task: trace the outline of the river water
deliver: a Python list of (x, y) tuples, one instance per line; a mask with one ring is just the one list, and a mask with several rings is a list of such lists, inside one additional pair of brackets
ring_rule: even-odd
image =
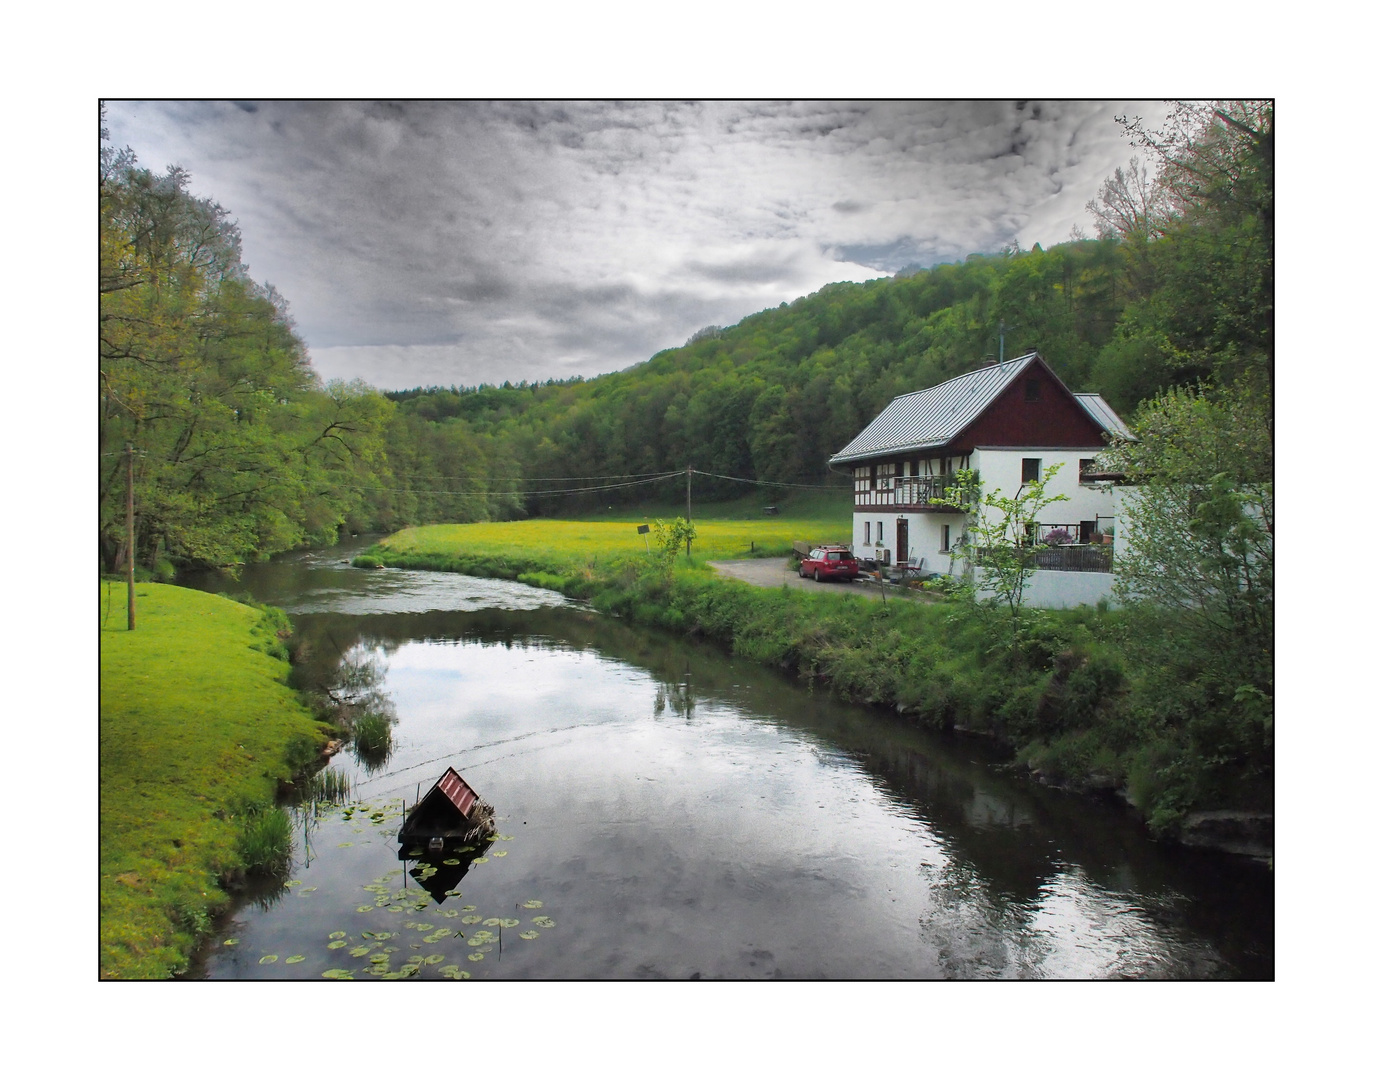
[[(207, 979), (410, 978), (584, 979), (1273, 978), (1274, 886), (1267, 864), (1159, 847), (1121, 809), (1046, 790), (1011, 769), (983, 743), (925, 732), (889, 712), (854, 706), (726, 653), (606, 618), (545, 590), (452, 574), (351, 569), (346, 549), (285, 557), (247, 571), (238, 583), (202, 578), (187, 584), (248, 595), (286, 610), (309, 647), (305, 678), (335, 683), (340, 662), (373, 675), (372, 692), (394, 716), (390, 754), (339, 753), (330, 764), (352, 782), (347, 799), (296, 807), (296, 859), (289, 877), (247, 895), (190, 974)], [(496, 809), (499, 834), (491, 845), (433, 861), (400, 858), (395, 837), (401, 815), (451, 765)]]

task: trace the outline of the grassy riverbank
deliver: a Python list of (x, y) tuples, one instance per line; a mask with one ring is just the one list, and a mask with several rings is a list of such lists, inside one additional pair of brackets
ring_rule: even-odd
[(235, 816), (273, 800), (277, 783), (316, 755), (326, 733), (285, 682), (289, 671), (280, 635), (288, 628), (280, 613), (253, 608), (202, 592), (149, 583), (137, 586), (137, 630), (125, 630), (123, 586), (102, 581), (100, 597), (100, 973), (102, 978), (164, 978), (184, 968), (198, 937), (210, 928), (211, 915), (227, 902), (220, 880), (241, 869)]
[[(745, 523), (697, 521), (700, 534), (691, 560), (682, 560), (670, 575), (620, 535), (630, 524), (538, 521), (406, 530), (371, 550), (387, 566), (451, 570), (510, 578), (562, 591), (626, 619), (718, 641), (740, 656), (772, 665), (829, 686), (845, 697), (895, 708), (925, 725), (984, 733), (1013, 749), (1022, 764), (1048, 782), (1087, 792), (1119, 792), (1140, 809), (1158, 835), (1176, 835), (1188, 813), (1201, 810), (1272, 811), (1272, 744), (1227, 711), (1228, 703), (1201, 698), (1184, 704), (1160, 699), (1131, 636), (1139, 631), (1123, 613), (1089, 608), (1028, 613), (1025, 631), (1011, 648), (1003, 614), (960, 604), (871, 603), (858, 598), (790, 589), (762, 589), (715, 576), (703, 562), (748, 553), (747, 535), (757, 550), (785, 552), (792, 538), (823, 539), (834, 524), (775, 520)], [(1149, 632), (1167, 635), (1165, 624)]]

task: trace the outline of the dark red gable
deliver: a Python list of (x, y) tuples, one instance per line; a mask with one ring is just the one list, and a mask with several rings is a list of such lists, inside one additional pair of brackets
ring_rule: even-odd
[[(1041, 358), (1036, 357), (979, 416), (952, 440), (950, 446), (966, 452), (977, 446), (1048, 447), (1095, 447), (1104, 445), (1103, 430), (1049, 369)], [(1026, 383), (1036, 382), (1038, 393), (1027, 400)]]

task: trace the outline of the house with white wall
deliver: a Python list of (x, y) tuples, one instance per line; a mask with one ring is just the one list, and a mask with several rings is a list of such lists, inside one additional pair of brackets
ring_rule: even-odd
[(941, 502), (959, 469), (976, 470), (984, 492), (1016, 493), (1025, 482), (1046, 478), (1054, 464), (1060, 467), (1046, 486), (1046, 494), (1068, 496), (1046, 508), (1051, 519), (1036, 523), (1035, 543), (1051, 533), (1066, 540), (1048, 561), (1057, 568), (1038, 571), (1031, 580), (1026, 603), (1049, 608), (1092, 602), (1111, 593), (1110, 548), (1100, 542), (1116, 524), (1117, 504), (1112, 477), (1097, 470), (1095, 457), (1114, 436), (1131, 437), (1127, 427), (1100, 395), (1072, 393), (1036, 352), (1002, 363), (994, 363), (929, 388), (897, 397), (854, 439), (830, 459), (831, 465), (852, 468), (854, 479), (853, 547), (856, 556), (886, 565), (920, 566), (926, 572), (952, 573), (968, 515)]

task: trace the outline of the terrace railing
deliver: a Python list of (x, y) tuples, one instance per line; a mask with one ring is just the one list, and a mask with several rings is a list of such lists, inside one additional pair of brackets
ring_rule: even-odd
[[(1044, 546), (1036, 549), (1020, 548), (1026, 558), (1031, 559), (1036, 569), (1075, 572), (1094, 572), (1113, 573), (1113, 550), (1109, 545), (1089, 544), (1063, 544)], [(989, 558), (989, 549), (979, 548), (976, 553), (979, 563)]]

